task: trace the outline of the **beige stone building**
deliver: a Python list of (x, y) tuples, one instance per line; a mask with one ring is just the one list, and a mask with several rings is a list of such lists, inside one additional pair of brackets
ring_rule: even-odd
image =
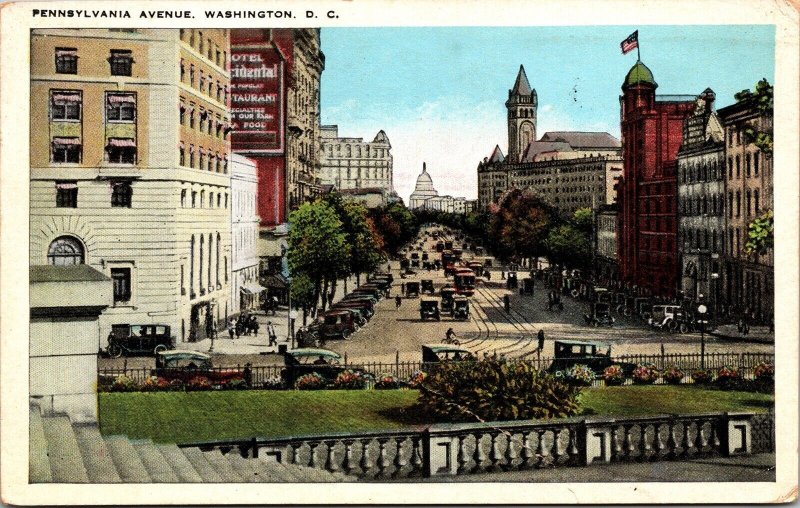
[(229, 32), (221, 29), (174, 30), (170, 29), (36, 29), (31, 35), (30, 264), (35, 265), (89, 265), (113, 281), (112, 305), (99, 317), (97, 346), (102, 349), (113, 324), (169, 324), (177, 342), (201, 339), (228, 315), (231, 262), (229, 143), (228, 134)]
[(365, 142), (363, 138), (347, 137), (339, 137), (337, 125), (326, 125), (321, 127), (321, 171), (319, 175), (322, 184), (333, 185), (340, 191), (348, 189), (380, 188), (391, 194), (393, 190), (393, 160), (390, 152), (391, 146), (387, 135), (383, 130), (379, 131), (371, 142)]
[(291, 211), (319, 194), (319, 174), (321, 169), (320, 152), (320, 78), (324, 68), (325, 60), (320, 45), (320, 30), (316, 28), (292, 29), (292, 51), (290, 83), (287, 92), (287, 168), (288, 204)]
[(747, 254), (744, 249), (748, 238), (748, 224), (764, 213), (773, 209), (773, 155), (764, 153), (748, 137), (748, 129), (757, 132), (773, 132), (772, 115), (758, 111), (754, 100), (745, 100), (719, 110), (718, 114), (724, 128), (725, 155), (726, 163), (725, 180), (726, 204), (725, 213), (726, 223), (725, 240), (726, 244), (722, 278), (724, 286), (719, 289), (720, 298), (735, 316), (748, 311), (759, 320), (767, 321), (774, 312), (774, 254), (772, 250), (765, 254)]
[(414, 190), (409, 198), (409, 208), (412, 209), (424, 207), (426, 201), (431, 198), (438, 196), (438, 192), (434, 187), (432, 179), (430, 175), (427, 171), (426, 163), (423, 161), (423, 169), (417, 179)]
[(257, 251), (260, 219), (257, 213), (257, 195), (258, 179), (256, 163), (236, 153), (230, 155), (231, 193), (231, 288), (230, 309), (232, 315), (249, 310), (258, 309), (261, 293), (266, 289), (259, 285), (259, 259)]

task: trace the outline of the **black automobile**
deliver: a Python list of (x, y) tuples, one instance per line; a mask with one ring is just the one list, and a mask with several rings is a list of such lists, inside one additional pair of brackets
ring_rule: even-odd
[(431, 295), (435, 293), (434, 285), (433, 284), (433, 280), (429, 279), (423, 279), (421, 282), (421, 292), (424, 293), (431, 294)]
[(630, 363), (613, 361), (611, 357), (611, 349), (609, 345), (595, 342), (571, 341), (555, 341), (555, 357), (548, 371), (551, 372), (562, 371), (570, 368), (575, 365), (586, 365), (596, 373), (601, 374), (608, 367), (612, 365), (619, 365), (626, 376), (630, 376), (637, 365)]
[(441, 319), (438, 305), (438, 301), (433, 299), (425, 299), (420, 301), (420, 319), (423, 320), (430, 318), (438, 321)]
[(420, 283), (415, 281), (405, 283), (405, 296), (410, 298), (414, 297), (418, 297), (420, 293)]
[(441, 308), (443, 312), (452, 312), (453, 306), (453, 300), (456, 293), (456, 289), (451, 286), (447, 286), (440, 289), (441, 304)]
[(453, 298), (453, 303), (452, 308), (451, 315), (452, 319), (465, 320), (469, 319), (470, 312), (469, 307), (469, 302), (467, 297), (460, 295), (455, 295)]
[(611, 315), (610, 303), (590, 303), (589, 313), (583, 315), (586, 324), (593, 327), (604, 326), (612, 326), (616, 320)]
[(115, 358), (122, 356), (145, 354), (154, 356), (161, 352), (173, 349), (176, 338), (170, 335), (170, 326), (159, 324), (138, 325), (122, 324), (114, 324), (108, 338), (107, 352), (110, 357)]
[(284, 355), (284, 367), (280, 374), (284, 385), (290, 388), (294, 386), (297, 379), (307, 374), (316, 373), (323, 377), (327, 383), (333, 382), (341, 372), (349, 369), (368, 377), (373, 376), (359, 369), (345, 366), (340, 364), (342, 357), (338, 353), (328, 350), (317, 348), (301, 348), (287, 351)]

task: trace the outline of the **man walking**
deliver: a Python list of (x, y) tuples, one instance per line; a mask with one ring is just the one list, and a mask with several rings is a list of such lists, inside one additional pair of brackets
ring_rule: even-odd
[(269, 339), (268, 343), (268, 347), (269, 346), (277, 345), (277, 336), (273, 325), (270, 320), (267, 323), (267, 331)]
[(402, 301), (402, 297), (399, 295), (395, 297), (396, 309), (397, 311), (401, 307)]
[(231, 340), (234, 340), (235, 338), (236, 320), (233, 318), (231, 318), (228, 323), (228, 332)]

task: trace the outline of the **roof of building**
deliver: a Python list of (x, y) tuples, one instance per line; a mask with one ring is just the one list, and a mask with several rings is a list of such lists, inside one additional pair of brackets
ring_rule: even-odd
[(30, 282), (75, 282), (96, 281), (106, 281), (110, 279), (102, 273), (88, 265), (83, 264), (79, 265), (59, 266), (47, 265), (31, 266), (29, 276)]
[(384, 130), (380, 130), (376, 135), (372, 142), (375, 143), (383, 143), (387, 144), (391, 149), (391, 146), (388, 137), (385, 132)]
[(512, 90), (512, 94), (517, 95), (531, 95), (532, 90), (525, 72), (523, 65), (520, 65), (520, 68), (514, 86)]
[(342, 189), (338, 191), (341, 194), (361, 195), (362, 194), (383, 194), (387, 191), (381, 187), (361, 187), (363, 188), (358, 188)]
[(562, 141), (532, 141), (525, 150), (522, 158), (522, 162), (533, 162), (537, 155), (546, 152), (552, 152), (573, 151), (572, 147), (569, 143)]
[(492, 163), (496, 163), (503, 162), (505, 158), (503, 153), (499, 146), (500, 145), (496, 145), (490, 157), (488, 162)]
[(631, 86), (644, 83), (650, 84), (656, 87), (658, 86), (654, 79), (652, 71), (645, 65), (641, 61), (637, 61), (627, 74), (623, 86)]
[(568, 143), (571, 147), (576, 149), (591, 148), (618, 148), (622, 145), (618, 139), (606, 132), (591, 132), (569, 131), (553, 131), (545, 133), (540, 139), (540, 142), (550, 141), (551, 142), (561, 142)]

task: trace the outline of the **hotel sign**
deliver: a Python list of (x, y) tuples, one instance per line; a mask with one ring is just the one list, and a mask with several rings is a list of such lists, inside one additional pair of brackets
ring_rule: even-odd
[(282, 153), (284, 144), (284, 64), (278, 52), (273, 47), (239, 47), (233, 46), (231, 57), (231, 89), (232, 147), (235, 152), (255, 154), (270, 154)]

